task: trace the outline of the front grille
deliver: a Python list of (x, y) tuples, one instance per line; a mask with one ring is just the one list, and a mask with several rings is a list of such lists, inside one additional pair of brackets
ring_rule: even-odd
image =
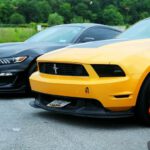
[(72, 64), (56, 63), (39, 63), (39, 69), (41, 73), (49, 74), (54, 75), (70, 76), (88, 76), (88, 74), (84, 67), (85, 66), (83, 66), (79, 64)]

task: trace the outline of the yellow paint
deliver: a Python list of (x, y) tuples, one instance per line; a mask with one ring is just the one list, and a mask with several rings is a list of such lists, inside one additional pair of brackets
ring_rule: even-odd
[[(55, 95), (86, 98), (91, 98), (100, 101), (105, 108), (115, 111), (126, 110), (136, 105), (138, 94), (143, 81), (150, 71), (150, 39), (146, 39), (144, 40), (140, 40), (121, 42), (104, 46), (97, 48), (68, 48), (61, 50), (53, 52), (48, 53), (38, 58), (37, 62), (54, 62), (71, 63), (82, 64), (85, 68), (89, 74), (89, 77), (83, 77), (61, 76), (44, 74), (37, 72), (33, 74), (30, 78), (30, 82), (31, 84), (32, 90), (42, 93)], [(90, 64), (112, 64), (119, 65), (123, 69), (126, 74), (126, 77), (99, 77), (94, 70)], [(131, 95), (126, 98), (115, 98), (116, 95)], [(89, 90), (89, 93), (85, 91), (88, 86)]]

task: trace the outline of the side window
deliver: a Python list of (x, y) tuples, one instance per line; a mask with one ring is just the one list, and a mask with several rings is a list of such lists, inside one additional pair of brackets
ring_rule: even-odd
[(112, 30), (108, 28), (97, 27), (93, 27), (89, 29), (84, 32), (81, 36), (79, 40), (79, 43), (89, 42), (91, 41), (95, 41), (109, 39), (113, 38), (119, 34), (119, 32), (114, 30)]

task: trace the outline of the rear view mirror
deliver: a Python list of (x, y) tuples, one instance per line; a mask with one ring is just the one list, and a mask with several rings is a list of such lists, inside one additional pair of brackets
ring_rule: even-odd
[(83, 40), (83, 42), (86, 42), (95, 41), (95, 38), (91, 37), (85, 37)]

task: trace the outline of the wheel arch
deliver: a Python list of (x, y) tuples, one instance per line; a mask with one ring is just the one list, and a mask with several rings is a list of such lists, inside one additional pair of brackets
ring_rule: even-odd
[(37, 64), (37, 61), (36, 61), (38, 57), (37, 57), (33, 59), (28, 66), (26, 70), (27, 72), (28, 73), (34, 64)]
[(143, 87), (145, 84), (148, 78), (150, 78), (150, 67), (148, 67), (144, 73), (142, 75), (138, 83), (138, 85), (136, 89), (136, 99), (135, 106), (136, 106), (139, 99), (140, 94), (143, 88)]

